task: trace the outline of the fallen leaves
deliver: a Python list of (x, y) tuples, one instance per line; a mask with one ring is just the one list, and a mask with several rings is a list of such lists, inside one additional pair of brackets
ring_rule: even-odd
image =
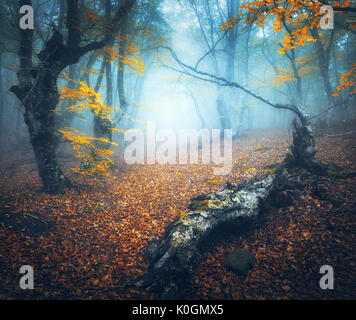
[[(150, 240), (163, 234), (168, 224), (179, 217), (184, 217), (191, 198), (206, 193), (217, 191), (226, 181), (238, 185), (242, 180), (268, 172), (272, 173), (274, 169), (268, 170), (269, 166), (282, 159), (288, 147), (283, 131), (265, 130), (256, 132), (234, 142), (233, 156), (237, 161), (230, 175), (222, 177), (211, 176), (211, 165), (121, 166), (116, 179), (109, 179), (88, 183), (83, 177), (71, 175), (76, 188), (67, 190), (66, 195), (49, 195), (39, 192), (41, 185), (37, 173), (32, 151), (19, 151), (7, 157), (1, 167), (6, 168), (15, 165), (15, 169), (4, 170), (0, 181), (2, 212), (7, 220), (0, 225), (0, 247), (0, 259), (7, 267), (1, 266), (0, 280), (4, 285), (0, 294), (10, 297), (34, 297), (17, 289), (19, 266), (28, 263), (34, 267), (38, 289), (36, 293), (38, 298), (129, 299), (134, 298), (152, 298), (151, 293), (124, 289), (124, 284), (145, 272), (147, 266), (142, 255), (142, 250)], [(207, 252), (194, 280), (195, 291), (193, 298), (236, 299), (293, 298), (320, 298), (320, 289), (310, 287), (310, 283), (318, 283), (318, 268), (323, 260), (338, 265), (343, 264), (340, 276), (341, 282), (351, 295), (353, 289), (348, 287), (351, 275), (346, 275), (352, 262), (350, 253), (355, 239), (350, 235), (353, 227), (351, 211), (355, 204), (355, 179), (335, 183), (329, 188), (334, 188), (333, 193), (342, 193), (348, 204), (337, 211), (330, 202), (314, 198), (311, 192), (311, 181), (307, 180), (301, 200), (295, 201), (292, 206), (281, 209), (273, 209), (266, 224), (243, 239), (235, 238)], [(325, 161), (337, 162), (340, 166), (349, 167), (356, 161), (344, 138), (318, 139), (318, 156)], [(227, 271), (222, 267), (223, 256), (240, 247), (250, 248), (256, 255), (256, 265), (245, 280)], [(47, 226), (36, 233), (24, 228), (24, 219), (30, 219), (35, 226), (41, 225), (40, 218)], [(68, 173), (73, 165), (71, 158), (60, 158)], [(269, 147), (264, 153), (254, 152), (257, 144)], [(13, 221), (13, 229), (8, 226)]]

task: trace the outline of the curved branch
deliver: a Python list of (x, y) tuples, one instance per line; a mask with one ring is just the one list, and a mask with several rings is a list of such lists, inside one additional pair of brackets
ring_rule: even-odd
[(243, 91), (257, 99), (274, 108), (281, 109), (286, 109), (291, 111), (295, 113), (302, 124), (304, 126), (308, 125), (309, 122), (307, 118), (300, 109), (300, 108), (294, 105), (285, 105), (272, 103), (272, 102), (234, 81), (230, 81), (225, 78), (202, 71), (201, 71), (196, 68), (186, 64), (180, 60), (173, 50), (169, 47), (163, 46), (163, 48), (169, 51), (173, 58), (184, 70), (181, 71), (177, 69), (171, 68), (174, 70), (199, 79), (202, 80), (215, 83), (221, 86), (225, 86), (234, 87), (239, 89)]

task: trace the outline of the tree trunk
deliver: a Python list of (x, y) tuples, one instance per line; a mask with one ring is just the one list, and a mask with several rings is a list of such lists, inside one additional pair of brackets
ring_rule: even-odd
[[(98, 115), (94, 114), (93, 125), (93, 133), (95, 138), (102, 138), (112, 141), (112, 124), (110, 120), (106, 118), (99, 114)], [(95, 87), (95, 92), (99, 92), (103, 78), (106, 67), (108, 63), (106, 58), (104, 55), (100, 70)], [(111, 145), (110, 143), (104, 143), (100, 142), (100, 143), (95, 142), (95, 145), (100, 148), (110, 149)], [(96, 161), (100, 161), (102, 157), (96, 153), (95, 149), (93, 149), (91, 154)]]
[[(56, 153), (58, 142), (56, 131), (55, 109), (59, 101), (59, 96), (56, 82), (61, 71), (68, 66), (77, 63), (81, 57), (90, 51), (103, 48), (105, 44), (110, 44), (113, 38), (113, 30), (136, 2), (135, 0), (129, 0), (121, 3), (109, 26), (108, 36), (102, 41), (95, 41), (81, 47), (80, 26), (78, 0), (67, 1), (67, 12), (66, 23), (68, 30), (67, 41), (65, 45), (62, 34), (54, 28), (51, 38), (46, 42), (38, 56), (38, 64), (35, 68), (32, 64), (33, 40), (33, 29), (19, 30), (20, 38), (20, 47), (19, 51), (20, 61), (20, 68), (18, 74), (19, 85), (11, 86), (10, 90), (18, 97), (25, 109), (25, 121), (28, 127), (31, 143), (34, 149), (38, 167), (39, 174), (42, 180), (45, 191), (51, 193), (63, 192), (64, 187), (70, 183), (64, 176), (58, 162)], [(32, 4), (30, 0), (19, 0), (19, 6)]]
[(22, 101), (25, 108), (25, 112), (24, 116), (28, 129), (31, 143), (35, 153), (39, 174), (43, 183), (44, 191), (51, 193), (60, 193), (64, 191), (64, 187), (68, 185), (68, 181), (64, 176), (62, 171), (59, 165), (56, 152), (58, 144), (58, 136), (56, 133), (56, 127), (55, 108), (59, 101), (59, 95), (57, 89), (56, 82), (58, 75), (58, 70), (54, 70), (53, 65), (51, 70), (50, 68), (41, 70), (38, 75), (35, 84), (32, 89)]
[(300, 106), (301, 105), (303, 104), (302, 87), (302, 79), (299, 75), (298, 70), (296, 64), (296, 60), (295, 49), (291, 49), (291, 55), (289, 56), (293, 72), (294, 77), (296, 80), (296, 94), (297, 98), (291, 103), (293, 103)]
[[(101, 115), (95, 115), (94, 113), (94, 137), (97, 138), (104, 138), (110, 140), (108, 141), (112, 141), (112, 130), (111, 132), (112, 125), (111, 121), (108, 119), (101, 117)], [(106, 69), (106, 65), (109, 64), (104, 56), (101, 67), (95, 88), (95, 92), (99, 92), (103, 78), (105, 69)], [(108, 144), (106, 147), (110, 147)]]
[(219, 116), (220, 124), (222, 132), (225, 132), (222, 130), (227, 129), (231, 129), (231, 116), (230, 107), (226, 105), (225, 98), (224, 100), (225, 95), (223, 91), (223, 88), (219, 87), (217, 88), (217, 92), (218, 90), (216, 104), (217, 112)]
[[(107, 92), (106, 96), (106, 103), (108, 106), (112, 106), (113, 102), (113, 98), (112, 81), (112, 77), (111, 62), (109, 56), (106, 56), (106, 88)], [(106, 0), (105, 3), (105, 15), (106, 21), (110, 21), (111, 15), (111, 0)], [(109, 36), (108, 34), (107, 37)]]
[[(235, 77), (235, 64), (236, 48), (239, 24), (235, 24), (234, 27), (229, 30), (226, 36), (226, 47), (225, 49), (227, 54), (225, 68), (225, 78), (230, 81), (234, 81)], [(221, 112), (220, 115), (222, 118), (222, 129), (232, 129), (232, 114), (231, 97), (230, 93), (224, 93), (219, 95), (217, 108)], [(227, 18), (228, 20), (238, 16), (239, 12), (240, 0), (226, 0), (227, 14)]]
[[(20, 62), (20, 69), (18, 73), (19, 86), (14, 86), (10, 88), (21, 101), (25, 109), (24, 117), (28, 128), (31, 143), (35, 153), (39, 174), (43, 183), (44, 191), (51, 193), (55, 193), (62, 192), (67, 182), (59, 166), (56, 153), (56, 149), (58, 144), (58, 138), (56, 134), (56, 128), (55, 115), (54, 111), (59, 99), (56, 82), (59, 74), (62, 69), (59, 64), (49, 58), (50, 54), (57, 56), (62, 48), (62, 38), (59, 33), (55, 33), (38, 56), (42, 64), (36, 71), (32, 65), (33, 30), (20, 30), (20, 46), (19, 50)], [(31, 5), (31, 1), (22, 0), (19, 5)]]
[[(302, 80), (300, 76), (299, 77), (298, 69), (296, 63), (296, 53), (294, 48), (293, 48), (291, 49), (290, 50), (290, 55), (286, 50), (286, 55), (290, 61), (292, 67), (293, 75), (297, 82), (296, 83), (296, 99), (292, 99), (292, 103), (297, 104), (295, 105), (301, 106), (303, 101), (302, 96)], [(285, 20), (283, 18), (283, 25), (285, 29), (292, 38), (292, 33)], [(279, 45), (283, 47), (281, 44)]]
[(330, 56), (330, 52), (332, 44), (333, 37), (334, 35), (334, 31), (331, 32), (329, 48), (325, 49), (324, 48), (317, 30), (313, 28), (311, 31), (312, 36), (316, 40), (315, 45), (317, 53), (318, 62), (319, 66), (320, 74), (322, 78), (328, 104), (328, 107), (330, 107), (334, 104), (334, 100), (332, 95), (333, 91), (331, 86), (329, 74)]
[[(123, 116), (123, 112), (127, 112), (128, 105), (126, 96), (125, 91), (125, 63), (120, 59), (118, 64), (117, 83), (117, 87), (119, 99), (120, 108), (122, 112), (119, 112), (117, 116), (117, 122), (118, 124), (121, 120)], [(120, 36), (123, 37), (127, 37), (128, 27), (128, 21), (129, 20), (125, 19), (122, 24), (120, 31)], [(127, 53), (127, 42), (125, 41), (121, 41), (119, 45), (119, 55), (124, 57)]]
[[(110, 58), (108, 54), (105, 54), (102, 63), (100, 71), (95, 88), (95, 92), (99, 92), (105, 71), (106, 78), (107, 94), (107, 99), (106, 103), (110, 106), (112, 105), (112, 90), (111, 73), (111, 69)], [(102, 117), (99, 113), (99, 115), (94, 115), (94, 137), (108, 139), (111, 143), (112, 139), (112, 124), (110, 120)], [(105, 2), (105, 14), (107, 21), (110, 21), (111, 9), (111, 1), (107, 0)], [(105, 38), (107, 39), (107, 43), (113, 44), (114, 40), (110, 41), (110, 33), (114, 30), (110, 30), (106, 26)], [(105, 143), (103, 146), (104, 148), (109, 149), (111, 145)], [(96, 159), (100, 159), (100, 156), (94, 155)]]

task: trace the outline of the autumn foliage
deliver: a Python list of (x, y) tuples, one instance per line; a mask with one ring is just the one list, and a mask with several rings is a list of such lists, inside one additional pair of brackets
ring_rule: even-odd
[[(76, 129), (70, 127), (66, 127), (58, 131), (63, 139), (71, 143), (76, 157), (81, 158), (81, 164), (80, 168), (72, 168), (73, 171), (79, 174), (89, 176), (108, 176), (108, 170), (113, 164), (112, 157), (114, 152), (109, 148), (118, 144), (106, 138), (88, 136)], [(112, 123), (112, 131), (124, 132), (124, 130), (117, 129), (113, 117), (115, 112), (120, 111), (124, 117), (136, 121), (128, 115), (121, 108), (107, 105), (102, 101), (101, 94), (90, 87), (83, 81), (76, 81), (69, 78), (67, 73), (63, 73), (60, 77), (73, 84), (71, 87), (62, 86), (59, 90), (61, 103), (70, 104), (65, 109), (70, 112), (75, 112), (77, 116), (83, 115), (87, 110), (95, 116)], [(145, 65), (138, 51), (135, 40), (123, 35), (117, 35), (118, 46), (124, 46), (125, 50), (125, 54), (120, 53), (120, 48), (113, 46), (108, 46), (104, 47), (101, 53), (105, 58), (107, 63), (111, 63), (121, 70), (120, 64), (125, 65), (138, 76), (143, 76), (145, 69)], [(96, 73), (95, 68), (87, 69), (83, 68), (80, 73), (87, 73), (91, 75)], [(94, 14), (90, 13), (88, 18), (95, 19)]]
[[(320, 9), (325, 3), (318, 1), (293, 0), (289, 1), (279, 0), (262, 0), (258, 1), (248, 1), (240, 5), (241, 13), (236, 17), (229, 19), (221, 26), (222, 30), (227, 31), (241, 21), (245, 24), (255, 24), (261, 27), (265, 26), (268, 20), (272, 21), (272, 27), (275, 32), (284, 32), (283, 38), (280, 44), (280, 48), (277, 52), (280, 54), (286, 54), (288, 50), (295, 49), (300, 46), (304, 46), (311, 42), (323, 41), (321, 39), (317, 39), (311, 34), (311, 30), (320, 28), (320, 22), (323, 15)], [(349, 94), (354, 94), (355, 76), (356, 64), (353, 64), (349, 70), (341, 75), (338, 86), (336, 88), (337, 92), (349, 89)], [(274, 75), (274, 80), (272, 85), (279, 85), (290, 82), (295, 81), (296, 77), (291, 70), (279, 68), (279, 72)], [(339, 8), (349, 8), (352, 2), (348, 0), (346, 1), (328, 1), (329, 5)], [(318, 68), (305, 66), (298, 70), (298, 76), (303, 76)], [(313, 57), (295, 58), (296, 64), (305, 64)], [(320, 38), (323, 34), (316, 30)], [(337, 97), (340, 93), (335, 93), (331, 95)], [(354, 23), (348, 26), (353, 27)], [(288, 32), (285, 32), (288, 25)]]
[[(341, 91), (349, 89), (349, 94), (355, 94), (356, 92), (355, 86), (356, 72), (356, 64), (353, 64), (350, 70), (340, 76), (339, 83), (339, 84), (336, 89), (338, 90), (336, 91)], [(337, 96), (339, 94), (337, 93), (333, 95)]]

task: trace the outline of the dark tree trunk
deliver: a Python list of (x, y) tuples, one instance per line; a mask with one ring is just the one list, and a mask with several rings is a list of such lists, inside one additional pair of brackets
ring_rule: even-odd
[(334, 31), (331, 32), (330, 39), (330, 43), (328, 48), (324, 48), (317, 30), (313, 28), (311, 31), (312, 36), (316, 40), (315, 45), (317, 53), (318, 62), (319, 66), (320, 74), (322, 78), (325, 92), (328, 103), (328, 107), (330, 107), (334, 104), (334, 100), (332, 94), (333, 93), (332, 86), (330, 80), (329, 73), (330, 57), (330, 53), (334, 35)]
[(59, 26), (62, 27), (63, 27), (65, 18), (65, 0), (59, 0), (60, 13), (59, 14)]
[(45, 112), (39, 113), (30, 111), (30, 109), (26, 109), (25, 116), (25, 121), (28, 127), (31, 143), (33, 147), (37, 161), (38, 171), (42, 181), (44, 190), (49, 193), (63, 193), (66, 186), (69, 186), (69, 182), (65, 177), (59, 165), (57, 157), (58, 136), (55, 134), (56, 124), (54, 111), (50, 104), (51, 100), (47, 100), (40, 101), (41, 107), (49, 109), (51, 113)]
[[(107, 97), (107, 105), (112, 106), (112, 92), (111, 69), (110, 58), (108, 54), (105, 54), (102, 63), (100, 71), (95, 88), (95, 92), (99, 92), (103, 78), (105, 72), (106, 77)], [(112, 124), (110, 120), (106, 118), (99, 114), (100, 115), (94, 115), (94, 138), (103, 138), (108, 139), (111, 143), (112, 139)], [(111, 0), (105, 0), (105, 14), (107, 21), (110, 21), (111, 11)], [(114, 30), (110, 30), (108, 25), (106, 28), (105, 37), (107, 43), (112, 44), (114, 40), (111, 33)], [(110, 143), (104, 145), (105, 149), (110, 149)], [(96, 155), (94, 150), (94, 155), (97, 160), (100, 160), (100, 156)]]
[[(112, 124), (110, 120), (103, 117), (99, 113), (98, 115), (94, 114), (94, 137), (97, 138), (104, 138), (110, 140), (108, 141), (112, 141)], [(105, 57), (104, 56), (101, 67), (95, 88), (95, 92), (99, 92), (103, 78), (106, 67), (108, 63)], [(107, 148), (110, 148), (110, 144), (104, 146)], [(99, 156), (94, 156), (97, 157)]]
[[(238, 33), (238, 23), (234, 27), (229, 30), (226, 36), (226, 47), (225, 49), (227, 54), (225, 68), (225, 75), (226, 79), (230, 81), (234, 81), (235, 77), (235, 64), (236, 48)], [(229, 97), (230, 95), (225, 92), (220, 92), (217, 102), (217, 106), (218, 110), (221, 120), (222, 129), (232, 129), (232, 108), (231, 103)], [(240, 3), (240, 0), (226, 0), (227, 14), (227, 19), (231, 19), (238, 16)]]
[(296, 80), (296, 99), (292, 102), (299, 106), (302, 105), (303, 100), (302, 97), (302, 80), (300, 76), (299, 75), (298, 70), (296, 64), (296, 60), (295, 49), (291, 49), (291, 54), (289, 55), (290, 54), (287, 55), (291, 63), (292, 68), (293, 72), (293, 75)]
[[(56, 124), (54, 111), (59, 101), (59, 96), (56, 82), (59, 74), (63, 67), (57, 60), (57, 55), (61, 55), (63, 49), (62, 38), (60, 34), (55, 32), (52, 37), (46, 44), (44, 48), (38, 56), (42, 64), (37, 69), (33, 68), (32, 63), (33, 30), (20, 30), (20, 47), (19, 51), (20, 61), (20, 69), (18, 73), (19, 82), (19, 86), (13, 86), (10, 90), (15, 93), (22, 103), (25, 110), (24, 116), (28, 129), (31, 143), (35, 153), (39, 174), (43, 183), (44, 191), (51, 193), (55, 193), (62, 192), (67, 182), (59, 165), (57, 158), (56, 151), (58, 143), (58, 138), (56, 134)], [(21, 0), (20, 5), (26, 4), (31, 5), (31, 1)]]
[[(117, 81), (117, 87), (119, 99), (120, 108), (123, 112), (127, 112), (127, 109), (128, 105), (126, 96), (125, 91), (125, 64), (120, 58), (118, 66)], [(125, 56), (127, 52), (127, 45), (126, 41), (122, 41), (119, 45), (119, 55), (121, 56)], [(123, 38), (127, 36), (128, 26), (128, 22), (126, 18), (122, 25), (120, 30), (120, 34)], [(121, 111), (118, 116), (117, 122), (119, 123), (122, 118), (123, 114)]]
[(225, 94), (222, 92), (221, 87), (218, 87), (218, 96), (216, 101), (217, 113), (218, 113), (220, 122), (221, 130), (227, 129), (231, 129), (231, 115), (230, 108), (225, 101)]
[[(20, 38), (20, 47), (19, 51), (20, 61), (20, 68), (18, 74), (19, 84), (9, 89), (18, 97), (25, 109), (25, 121), (28, 127), (30, 138), (36, 157), (38, 169), (45, 191), (51, 193), (63, 192), (64, 187), (70, 183), (65, 177), (59, 165), (56, 152), (58, 144), (58, 138), (56, 131), (55, 109), (59, 101), (59, 96), (57, 88), (57, 80), (61, 71), (68, 66), (77, 63), (81, 56), (90, 51), (98, 49), (111, 42), (114, 29), (135, 3), (135, 0), (129, 0), (122, 3), (116, 13), (109, 26), (110, 36), (101, 41), (90, 43), (84, 46), (80, 46), (80, 24), (78, 4), (78, 0), (67, 1), (67, 15), (66, 19), (68, 31), (67, 44), (63, 44), (63, 36), (58, 30), (54, 29), (51, 37), (45, 44), (38, 56), (39, 63), (35, 68), (32, 64), (33, 40), (33, 30), (19, 30)], [(18, 5), (31, 5), (31, 0), (20, 0)]]
[[(109, 56), (106, 56), (106, 83), (107, 95), (106, 93), (107, 99), (106, 103), (108, 106), (112, 106), (113, 100), (112, 80), (112, 76), (111, 63)], [(111, 15), (111, 0), (106, 0), (105, 3), (105, 13), (106, 21), (110, 21)], [(106, 35), (107, 39), (108, 39), (109, 35)]]
[(29, 90), (25, 92), (20, 92), (13, 88), (13, 92), (19, 97), (20, 96), (25, 109), (24, 117), (28, 128), (31, 143), (35, 153), (39, 174), (43, 183), (44, 191), (51, 193), (56, 193), (63, 192), (65, 186), (68, 185), (68, 181), (64, 176), (62, 171), (59, 165), (56, 152), (58, 144), (58, 136), (56, 133), (56, 119), (54, 110), (59, 101), (59, 95), (57, 89), (56, 81), (59, 73), (59, 68), (47, 65), (37, 73), (33, 87)]

